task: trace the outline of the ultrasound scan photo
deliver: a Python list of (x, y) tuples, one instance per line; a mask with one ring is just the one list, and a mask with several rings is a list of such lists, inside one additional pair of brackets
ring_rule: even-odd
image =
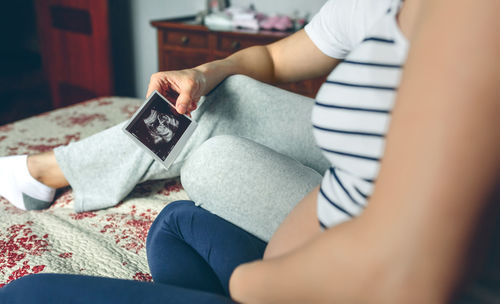
[[(186, 116), (178, 113), (173, 105), (155, 91), (151, 96), (135, 114), (123, 130), (138, 144), (167, 166), (172, 162), (180, 151), (187, 140), (194, 131), (196, 123)], [(175, 155), (171, 155), (173, 151)]]
[(152, 109), (149, 116), (143, 120), (148, 129), (150, 135), (153, 139), (155, 144), (157, 144), (163, 141), (163, 142), (167, 143), (171, 141), (173, 136), (178, 128), (179, 124), (179, 121), (173, 117), (169, 116), (168, 114), (160, 113), (156, 110)]

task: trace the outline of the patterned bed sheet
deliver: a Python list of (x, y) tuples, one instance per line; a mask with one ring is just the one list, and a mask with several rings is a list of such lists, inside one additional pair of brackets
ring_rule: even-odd
[[(181, 199), (188, 199), (178, 180), (148, 182), (137, 186), (128, 197), (115, 207), (104, 210), (80, 213), (74, 213), (72, 191), (69, 187), (57, 192), (56, 201), (49, 209), (41, 211), (24, 211), (17, 209), (0, 196), (0, 287), (23, 276), (36, 273), (64, 273), (103, 276), (144, 281), (151, 281), (146, 258), (145, 245), (148, 230), (154, 219), (164, 206), (170, 202)], [(88, 101), (6, 125), (0, 127), (0, 156), (42, 152), (79, 140), (116, 124), (130, 117), (140, 105), (141, 100), (131, 98), (107, 97)]]

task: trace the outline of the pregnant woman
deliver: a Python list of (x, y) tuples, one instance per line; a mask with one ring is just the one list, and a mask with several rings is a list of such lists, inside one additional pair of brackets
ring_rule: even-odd
[[(161, 72), (152, 76), (148, 94), (155, 90), (167, 95), (171, 90), (180, 94), (175, 104), (180, 114), (194, 110), (201, 95), (209, 94), (193, 115), (200, 122), (195, 138), (168, 172), (156, 172), (152, 163), (127, 153), (131, 165), (124, 164), (104, 183), (115, 200), (126, 193), (139, 181), (150, 178), (166, 178), (179, 172), (192, 201), (179, 201), (166, 206), (150, 228), (147, 245), (148, 259), (154, 283), (58, 274), (40, 274), (22, 278), (0, 289), (0, 301), (8, 303), (67, 302), (124, 303), (352, 303), (443, 303), (469, 296), (460, 293), (461, 287), (477, 274), (471, 271), (473, 256), (484, 253), (477, 244), (480, 230), (495, 221), (484, 215), (495, 215), (499, 202), (500, 142), (498, 116), (500, 112), (500, 68), (497, 58), (500, 48), (500, 19), (496, 17), (500, 4), (496, 1), (406, 0), (329, 0), (303, 31), (268, 46), (252, 47), (222, 60), (211, 62), (189, 70)], [(32, 179), (49, 190), (69, 183), (82, 196), (76, 205), (82, 210), (109, 206), (85, 197), (86, 191), (103, 192), (68, 165), (72, 155), (95, 138), (51, 153), (12, 161), (0, 159), (0, 166), (23, 167)], [(236, 73), (271, 83), (287, 82), (328, 75), (313, 105), (307, 98), (298, 103), (296, 98), (242, 76), (225, 78)], [(32, 206), (30, 187), (18, 182), (9, 192), (22, 208)], [(113, 129), (96, 136), (112, 141)], [(38, 202), (52, 200), (38, 196)], [(318, 148), (313, 147), (312, 135)]]

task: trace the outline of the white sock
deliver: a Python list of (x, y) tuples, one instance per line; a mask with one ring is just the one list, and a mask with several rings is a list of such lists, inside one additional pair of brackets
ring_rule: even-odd
[(48, 208), (51, 204), (54, 198), (56, 189), (50, 187), (33, 178), (29, 172), (27, 165), (27, 155), (20, 155), (18, 156), (0, 157), (0, 195), (7, 199), (11, 203), (18, 208), (24, 210), (38, 210)]

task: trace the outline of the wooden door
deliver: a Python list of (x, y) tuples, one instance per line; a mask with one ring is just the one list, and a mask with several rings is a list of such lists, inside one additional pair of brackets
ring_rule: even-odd
[(68, 105), (99, 96), (108, 96), (113, 94), (113, 85), (111, 61), (108, 4), (108, 0), (36, 0), (35, 2), (40, 43), (41, 47), (44, 69), (49, 81), (53, 102), (55, 108)]

